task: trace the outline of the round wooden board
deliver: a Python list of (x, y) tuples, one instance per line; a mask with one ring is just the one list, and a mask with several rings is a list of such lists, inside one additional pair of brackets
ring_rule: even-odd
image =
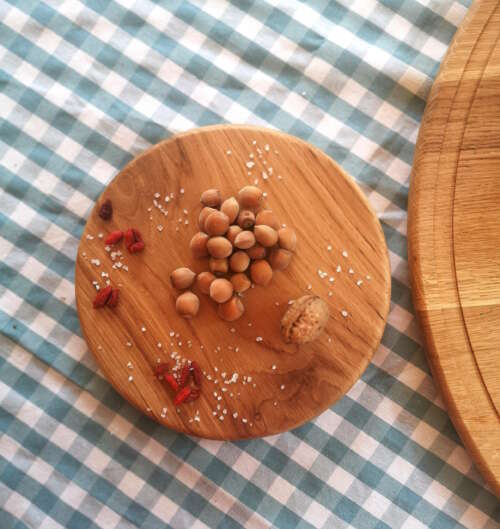
[[(386, 246), (381, 226), (356, 184), (330, 158), (316, 148), (292, 136), (260, 128), (237, 126), (214, 126), (179, 135), (154, 146), (128, 164), (110, 184), (89, 217), (79, 247), (76, 269), (77, 308), (85, 338), (105, 376), (129, 402), (161, 423), (181, 432), (214, 439), (234, 439), (262, 436), (289, 430), (316, 416), (341, 397), (362, 374), (381, 338), (390, 304), (390, 271)], [(174, 309), (176, 293), (168, 281), (171, 270), (186, 265), (199, 272), (207, 268), (206, 260), (196, 261), (190, 256), (189, 241), (196, 231), (202, 190), (216, 186), (226, 198), (256, 179), (268, 195), (264, 203), (276, 213), (280, 221), (296, 229), (299, 247), (288, 270), (275, 273), (270, 286), (251, 289), (244, 295), (245, 315), (232, 325), (217, 318), (215, 305), (202, 294), (199, 316), (189, 321), (179, 317)], [(331, 313), (325, 334), (318, 341), (304, 346), (285, 345), (280, 338), (280, 320), (290, 300), (312, 291), (328, 301)], [(211, 379), (204, 379), (200, 400), (174, 409), (171, 394), (152, 374), (158, 359), (170, 362), (173, 350), (188, 360), (196, 360)], [(115, 269), (100, 234), (130, 227), (139, 228), (147, 245), (143, 253), (131, 255), (119, 244), (128, 271)], [(92, 281), (103, 283), (102, 272), (108, 273), (111, 284), (120, 288), (120, 301), (116, 309), (92, 309), (92, 302), (96, 294)], [(112, 221), (103, 221), (98, 215), (99, 204), (110, 197), (114, 210)], [(168, 213), (167, 217), (152, 203), (157, 192), (157, 200)], [(272, 167), (272, 175), (264, 182), (261, 173)], [(238, 373), (238, 381), (232, 385), (223, 382)], [(329, 273), (327, 278), (319, 278), (318, 268)], [(171, 193), (175, 194), (167, 204), (163, 197)]]
[(417, 145), (410, 195), (409, 216), (409, 242), (411, 273), (415, 306), (425, 334), (429, 359), (436, 381), (441, 388), (451, 417), (466, 447), (496, 494), (500, 496), (500, 191), (499, 180), (500, 148), (500, 2), (489, 0), (477, 2), (468, 14), (456, 36), (434, 84), (426, 109)]

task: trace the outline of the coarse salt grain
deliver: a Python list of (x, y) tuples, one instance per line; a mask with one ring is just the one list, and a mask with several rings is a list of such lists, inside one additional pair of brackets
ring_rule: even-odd
[(264, 192), (262, 196), (265, 198), (269, 195), (268, 194), (267, 192)]
[(130, 369), (134, 368), (133, 367), (133, 365), (131, 361), (130, 360), (127, 364), (127, 367)]
[(255, 162), (251, 161), (247, 161), (246, 163), (246, 167), (250, 169), (254, 167), (255, 166)]
[(272, 365), (272, 370), (276, 370), (277, 368), (277, 366), (276, 365)]
[(332, 283), (335, 281), (334, 277), (331, 276), (329, 279), (329, 282)]
[(180, 191), (180, 193), (182, 196), (185, 192), (184, 188), (180, 188), (179, 193)]
[(146, 332), (147, 328), (146, 330), (146, 327), (142, 326), (141, 328), (141, 332), (144, 332), (142, 333)]
[(367, 275), (366, 274), (366, 278), (368, 281), (371, 280), (371, 276)]
[(256, 338), (256, 342), (262, 342), (263, 340), (264, 339), (260, 336), (257, 336)]
[(332, 297), (333, 295), (333, 294), (330, 290), (328, 293), (328, 297)]
[(126, 344), (127, 347), (132, 347), (132, 343), (129, 341), (127, 341)]
[(332, 251), (332, 246), (330, 245), (327, 246), (327, 251), (330, 251), (328, 252)]
[(364, 283), (363, 282), (360, 278), (359, 280), (357, 280), (356, 284), (358, 285), (356, 286), (360, 286)]
[(98, 238), (102, 239), (103, 238), (103, 234), (101, 233), (99, 233), (98, 236)]
[(352, 275), (353, 273), (354, 275), (354, 270), (351, 268), (349, 268), (348, 273)]
[(285, 385), (283, 383), (280, 387), (280, 390), (284, 390), (285, 389)]
[(156, 192), (154, 195), (154, 198), (160, 198), (160, 193)]
[(348, 316), (348, 312), (346, 310), (342, 310), (341, 313), (344, 318)]
[(133, 376), (131, 375), (129, 375), (128, 380), (130, 382), (134, 381), (133, 380)]
[(342, 253), (343, 257), (347, 258), (348, 256), (348, 252), (345, 250), (343, 250)]
[(339, 273), (342, 271), (341, 267), (339, 264), (336, 269), (336, 272)]
[(246, 418), (242, 418), (242, 422), (246, 424), (248, 421)]
[(236, 411), (232, 414), (233, 418), (235, 418), (235, 420), (238, 416), (238, 412)]
[(312, 285), (310, 284), (307, 285), (307, 290), (311, 290), (312, 289)]
[(229, 148), (226, 152), (227, 155), (231, 155), (232, 152)]

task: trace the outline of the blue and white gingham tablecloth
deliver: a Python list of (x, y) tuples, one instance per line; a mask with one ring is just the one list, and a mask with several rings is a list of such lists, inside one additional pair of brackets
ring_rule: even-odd
[[(406, 214), (410, 172), (417, 133), (431, 85), (448, 45), (468, 8), (469, 0), (313, 0), (221, 1), (171, 0), (155, 4), (148, 0), (0, 0), (0, 529), (221, 528), (317, 528), (398, 529), (499, 528), (500, 506), (464, 451), (431, 378), (411, 303), (406, 246)], [(161, 427), (128, 405), (102, 377), (81, 336), (74, 299), (74, 261), (86, 217), (99, 193), (130, 158), (167, 136), (193, 127), (223, 122), (250, 123), (274, 127), (314, 143), (335, 159), (357, 180), (379, 215), (387, 240), (392, 268), (392, 307), (382, 343), (362, 378), (343, 399), (317, 419), (289, 433), (259, 440), (225, 443), (193, 439)]]

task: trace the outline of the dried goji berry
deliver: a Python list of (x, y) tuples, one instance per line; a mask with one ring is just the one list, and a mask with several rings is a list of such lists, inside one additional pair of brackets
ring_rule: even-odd
[(129, 252), (132, 253), (136, 253), (143, 250), (145, 246), (144, 242), (140, 241), (135, 243), (134, 243), (128, 247)]
[(104, 201), (99, 210), (99, 216), (104, 220), (110, 220), (112, 216), (113, 212), (112, 203), (110, 199), (108, 199)]
[(117, 305), (119, 296), (119, 289), (113, 289), (109, 298), (108, 297), (107, 306), (114, 308)]
[(103, 307), (107, 304), (110, 297), (112, 293), (112, 288), (111, 286), (107, 286), (98, 292), (93, 302), (93, 307), (97, 309)]
[(179, 389), (179, 385), (178, 383), (172, 374), (168, 373), (167, 373), (163, 375), (164, 382), (165, 381), (176, 393)]
[(159, 377), (162, 376), (168, 371), (169, 367), (168, 363), (163, 362), (156, 365), (154, 371), (155, 376)]
[(135, 253), (141, 251), (145, 246), (142, 237), (140, 233), (137, 229), (133, 228), (128, 228), (130, 229), (126, 230), (124, 235), (125, 239), (125, 244), (127, 248), (130, 253)]
[(194, 361), (192, 361), (191, 364), (191, 371), (193, 378), (194, 382), (196, 386), (200, 387), (202, 382), (202, 373), (200, 368), (198, 364)]
[(105, 240), (106, 245), (113, 245), (119, 242), (120, 242), (123, 237), (123, 233), (121, 230), (117, 230), (110, 233)]
[(190, 366), (187, 364), (185, 364), (181, 371), (181, 372), (179, 380), (179, 386), (183, 387), (184, 386), (186, 385), (189, 379), (191, 372)]
[(195, 388), (191, 388), (191, 391), (184, 401), (186, 403), (192, 402), (196, 400), (200, 397), (200, 393), (199, 389)]
[(188, 386), (183, 388), (176, 394), (174, 401), (174, 405), (177, 405), (183, 403), (188, 398), (191, 393), (192, 389)]

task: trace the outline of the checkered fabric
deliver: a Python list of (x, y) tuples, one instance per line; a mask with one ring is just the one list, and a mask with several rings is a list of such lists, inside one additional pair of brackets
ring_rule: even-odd
[[(497, 528), (500, 520), (499, 504), (471, 462), (452, 425), (430, 375), (411, 303), (406, 246), (406, 215), (410, 170), (419, 124), (434, 76), (470, 1), (466, 0), (232, 0), (172, 0), (156, 4), (146, 0), (0, 0), (0, 513), (0, 529), (48, 528), (87, 529), (133, 528), (317, 528), (398, 529)], [(89, 210), (108, 182), (135, 154), (173, 133), (220, 122), (249, 123), (274, 127), (314, 143), (335, 159), (358, 181), (378, 214), (386, 236), (392, 268), (392, 306), (382, 343), (362, 378), (341, 401), (313, 421), (289, 433), (252, 441), (224, 443), (190, 438), (161, 427), (128, 405), (102, 377), (82, 338), (75, 307), (73, 271), (78, 242)]]

